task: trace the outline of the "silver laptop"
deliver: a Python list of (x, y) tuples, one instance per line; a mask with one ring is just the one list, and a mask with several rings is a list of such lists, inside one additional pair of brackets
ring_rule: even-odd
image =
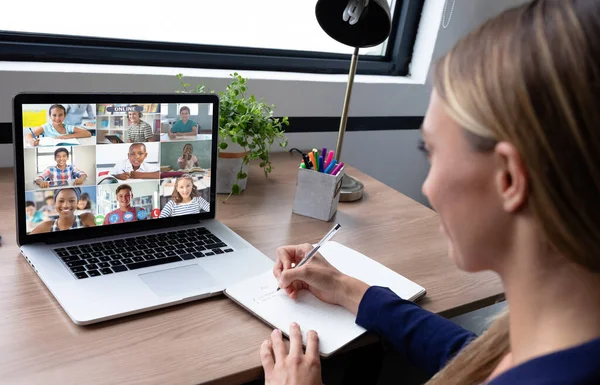
[(15, 154), (16, 202), (18, 242), (23, 255), (74, 323), (83, 325), (220, 294), (230, 284), (265, 271), (273, 266), (271, 260), (215, 218), (216, 210), (217, 151), (219, 98), (214, 95), (185, 94), (44, 94), (23, 93), (15, 96), (13, 127)]

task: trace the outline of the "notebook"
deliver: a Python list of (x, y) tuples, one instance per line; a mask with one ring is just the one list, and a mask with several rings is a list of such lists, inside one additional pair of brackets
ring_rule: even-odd
[[(264, 322), (288, 335), (289, 325), (294, 321), (300, 324), (304, 346), (306, 342), (306, 334), (308, 330), (314, 330), (318, 332), (320, 356), (328, 357), (364, 333), (365, 329), (355, 323), (355, 315), (340, 306), (324, 303), (307, 290), (300, 291), (295, 300), (290, 299), (284, 290), (276, 291), (277, 281), (271, 270), (228, 287), (223, 293)], [(426, 294), (425, 288), (364, 255), (337, 242), (329, 241), (322, 246), (319, 252), (326, 260), (343, 273), (359, 279), (370, 285), (388, 287), (403, 299), (414, 301)]]
[(74, 138), (65, 139), (59, 138), (45, 137), (41, 137), (40, 136), (39, 141), (40, 139), (39, 146), (60, 146), (79, 145), (80, 143), (78, 139)]

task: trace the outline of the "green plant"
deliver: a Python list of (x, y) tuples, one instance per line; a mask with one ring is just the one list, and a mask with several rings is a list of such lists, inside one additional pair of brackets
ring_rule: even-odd
[[(283, 126), (289, 126), (288, 116), (280, 118), (274, 117), (274, 104), (269, 105), (262, 100), (258, 100), (254, 95), (247, 96), (247, 79), (236, 73), (231, 74), (232, 79), (224, 91), (218, 93), (220, 101), (219, 114), (219, 141), (218, 146), (219, 150), (225, 150), (228, 146), (227, 139), (241, 146), (247, 154), (243, 158), (237, 178), (230, 195), (240, 193), (239, 181), (248, 177), (242, 170), (251, 160), (260, 159), (260, 166), (263, 170), (266, 178), (273, 169), (268, 152), (272, 144), (277, 140), (281, 148), (287, 146), (287, 140), (284, 136)], [(199, 85), (194, 88), (183, 80), (183, 74), (176, 74), (183, 89), (175, 92), (205, 93), (205, 85)], [(210, 93), (216, 93), (212, 89)]]

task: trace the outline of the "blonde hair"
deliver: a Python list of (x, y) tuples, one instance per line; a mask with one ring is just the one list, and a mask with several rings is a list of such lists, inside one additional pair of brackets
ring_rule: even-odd
[(194, 184), (193, 179), (191, 176), (187, 175), (181, 175), (183, 176), (177, 178), (175, 182), (174, 187), (172, 194), (172, 198), (175, 203), (181, 203), (183, 200), (182, 196), (181, 196), (177, 190), (178, 185), (180, 181), (185, 180), (189, 180), (192, 185), (192, 191), (190, 195), (190, 199), (198, 196), (197, 186)]
[[(600, 259), (594, 252), (600, 249), (600, 174), (596, 171), (600, 161), (600, 40), (600, 2), (586, 0), (539, 0), (510, 9), (491, 19), (463, 38), (436, 64), (434, 86), (449, 116), (465, 129), (465, 137), (474, 151), (491, 151), (500, 140), (510, 142), (517, 148), (527, 170), (528, 194), (526, 205), (538, 221), (550, 249), (555, 250), (568, 259), (592, 271), (600, 272)], [(485, 333), (463, 350), (429, 381), (429, 385), (478, 384), (484, 381), (509, 349), (508, 312), (496, 320)]]

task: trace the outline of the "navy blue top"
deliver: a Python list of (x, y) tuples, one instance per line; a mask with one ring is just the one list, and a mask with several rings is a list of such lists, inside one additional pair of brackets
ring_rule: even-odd
[[(356, 323), (368, 330), (377, 333), (392, 344), (397, 351), (417, 365), (425, 369), (432, 375), (442, 369), (448, 361), (477, 336), (473, 333), (438, 315), (425, 310), (414, 303), (400, 298), (388, 288), (372, 286), (366, 292), (360, 303)], [(595, 385), (600, 384), (600, 337), (582, 345), (536, 358), (508, 370), (493, 379), (486, 385), (517, 385), (522, 384), (533, 385), (550, 384)]]

